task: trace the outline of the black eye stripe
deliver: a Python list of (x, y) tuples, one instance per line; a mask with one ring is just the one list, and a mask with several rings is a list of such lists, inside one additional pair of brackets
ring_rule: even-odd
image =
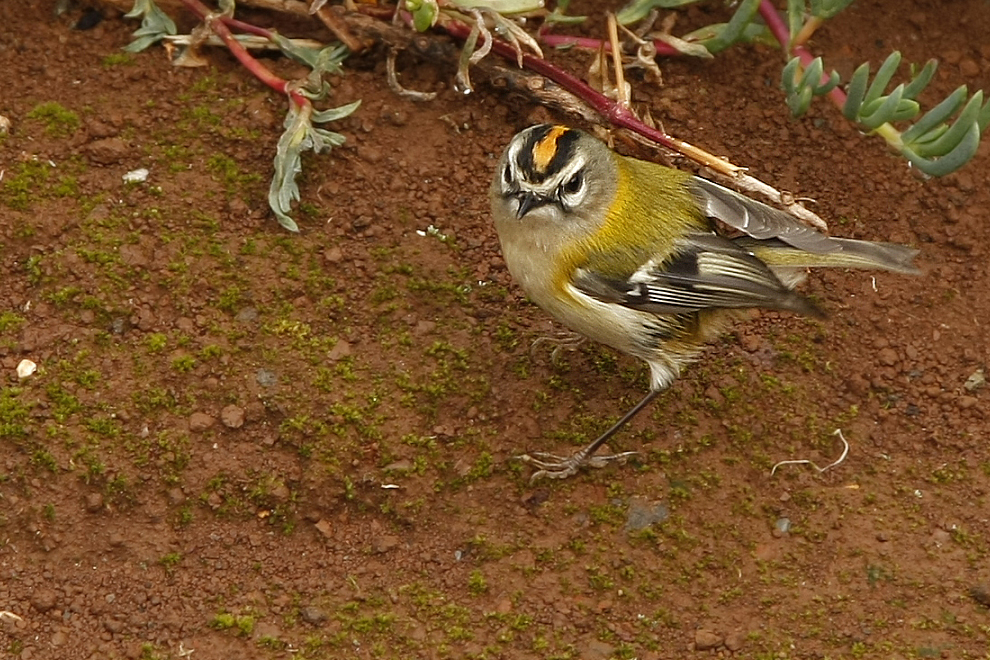
[(553, 127), (549, 125), (545, 124), (536, 127), (531, 130), (527, 136), (526, 140), (518, 151), (517, 156), (517, 161), (518, 171), (527, 177), (534, 169), (534, 155), (533, 151), (536, 144), (540, 143), (548, 134)]

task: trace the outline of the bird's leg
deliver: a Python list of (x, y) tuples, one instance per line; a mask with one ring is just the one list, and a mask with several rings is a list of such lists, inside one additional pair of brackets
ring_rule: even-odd
[(550, 344), (554, 346), (551, 355), (551, 360), (556, 366), (559, 355), (562, 350), (574, 350), (586, 341), (585, 336), (567, 330), (563, 330), (552, 334), (539, 337), (532, 342), (530, 349), (530, 358), (535, 361), (535, 353), (538, 348), (544, 344)]
[(638, 452), (632, 451), (604, 456), (594, 456), (595, 452), (654, 399), (663, 390), (653, 389), (618, 421), (591, 443), (577, 452), (567, 457), (541, 452), (536, 452), (516, 457), (537, 467), (538, 471), (531, 476), (531, 483), (542, 477), (562, 479), (574, 475), (581, 466), (600, 468), (615, 460), (625, 458)]

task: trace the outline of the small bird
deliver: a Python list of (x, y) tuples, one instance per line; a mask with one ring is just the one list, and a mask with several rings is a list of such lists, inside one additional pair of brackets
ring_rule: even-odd
[(602, 457), (593, 454), (679, 376), (681, 370), (745, 308), (765, 308), (821, 317), (823, 313), (811, 300), (793, 290), (809, 267), (847, 267), (918, 273), (912, 262), (918, 250), (902, 245), (829, 237), (805, 225), (784, 212), (689, 173), (617, 154), (586, 132), (563, 126), (542, 124), (525, 129), (513, 137), (498, 162), (490, 191), (494, 222), (509, 271), (530, 299), (571, 330), (645, 361), (650, 367), (650, 392), (592, 443), (567, 458), (541, 452), (521, 457), (539, 469), (532, 477), (570, 477), (583, 465), (598, 467), (635, 451)]

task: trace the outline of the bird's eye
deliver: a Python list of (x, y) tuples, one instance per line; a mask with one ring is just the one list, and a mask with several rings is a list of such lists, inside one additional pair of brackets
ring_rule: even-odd
[(580, 191), (583, 184), (583, 177), (581, 172), (577, 172), (567, 180), (562, 187), (562, 191), (566, 194), (571, 195), (575, 194)]
[(503, 179), (505, 184), (510, 184), (512, 181), (512, 173), (510, 164), (506, 163), (503, 173)]

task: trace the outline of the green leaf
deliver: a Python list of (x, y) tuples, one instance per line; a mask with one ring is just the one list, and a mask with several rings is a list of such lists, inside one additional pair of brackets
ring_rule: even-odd
[(940, 177), (955, 171), (967, 163), (975, 154), (979, 147), (980, 139), (980, 130), (978, 124), (972, 123), (961, 141), (947, 154), (938, 158), (931, 159), (923, 158), (906, 145), (900, 151), (914, 166), (927, 175)]
[(899, 51), (893, 51), (886, 59), (877, 72), (873, 82), (870, 86), (864, 98), (863, 103), (868, 104), (880, 98), (893, 76), (900, 62), (901, 58)]
[(672, 9), (697, 2), (697, 0), (633, 0), (628, 3), (616, 14), (616, 18), (619, 23), (625, 25), (636, 22), (644, 18), (655, 8), (666, 9)]
[(797, 117), (801, 116), (806, 113), (813, 99), (813, 90), (809, 87), (805, 86), (797, 90), (793, 93), (787, 95), (786, 102), (791, 112), (792, 116)]
[(901, 136), (902, 141), (907, 144), (919, 141), (924, 141), (924, 136), (941, 123), (947, 120), (964, 102), (967, 96), (967, 87), (963, 84), (945, 99), (929, 111), (913, 125), (904, 131)]
[(982, 109), (981, 109), (977, 119), (977, 123), (982, 134), (990, 124), (990, 99), (989, 97), (987, 103), (983, 105)]
[(933, 142), (941, 137), (949, 128), (949, 124), (942, 123), (937, 126), (917, 139), (912, 141), (909, 143), (903, 141), (903, 133), (902, 136), (902, 142), (911, 146), (921, 145)]
[(894, 115), (902, 98), (904, 86), (899, 84), (892, 92), (889, 96), (865, 103), (860, 113), (858, 121), (865, 127), (870, 130), (874, 130), (883, 124), (888, 122)]
[(800, 66), (800, 57), (794, 57), (786, 64), (782, 71), (782, 80), (781, 84), (783, 89), (788, 93), (796, 92), (800, 87), (800, 82), (797, 77)]
[(852, 3), (853, 0), (811, 0), (810, 4), (811, 8), (811, 15), (820, 19), (830, 19), (836, 15)]
[(794, 117), (799, 116), (805, 113), (810, 105), (813, 96), (823, 95), (828, 93), (838, 85), (840, 78), (837, 72), (832, 71), (825, 83), (821, 82), (823, 74), (823, 63), (821, 58), (817, 58), (810, 63), (798, 80), (797, 76), (801, 65), (799, 57), (794, 57), (785, 66), (782, 72), (782, 86), (787, 95), (787, 103)]
[(855, 70), (848, 86), (847, 93), (847, 99), (843, 107), (842, 111), (845, 118), (850, 121), (856, 121), (863, 103), (869, 78), (870, 67), (868, 63), (864, 63)]
[(914, 99), (925, 89), (933, 77), (938, 65), (936, 59), (930, 59), (922, 70), (905, 88), (904, 95), (905, 98)]
[[(738, 41), (744, 43), (760, 43), (770, 46), (779, 45), (772, 36), (768, 28), (762, 23), (753, 22), (746, 26)], [(710, 41), (718, 38), (728, 24), (712, 24), (698, 29), (682, 37), (683, 41), (695, 42), (707, 48)]]
[(544, 19), (544, 24), (550, 24), (554, 23), (563, 24), (575, 24), (580, 23), (586, 20), (586, 16), (570, 16), (566, 14), (571, 0), (558, 0), (552, 12), (547, 15)]
[(314, 111), (311, 105), (300, 107), (292, 103), (283, 124), (285, 129), (278, 142), (274, 166), (275, 170), (269, 191), (268, 202), (280, 225), (289, 231), (298, 232), (298, 226), (290, 216), (292, 203), (301, 199), (296, 178), (302, 170), (301, 154), (310, 149), (317, 153), (343, 144), (345, 138), (337, 133), (313, 126), (313, 122), (323, 123), (347, 116), (359, 107), (360, 100), (347, 105), (322, 111)]
[(747, 27), (752, 23), (758, 11), (761, 0), (742, 0), (738, 8), (728, 23), (720, 30), (715, 38), (704, 44), (711, 53), (716, 53), (722, 51), (743, 38)]
[(805, 0), (787, 0), (787, 8), (786, 10), (788, 22), (789, 35), (791, 40), (798, 34), (804, 22), (805, 8)]
[(151, 0), (135, 0), (133, 7), (124, 17), (131, 18), (142, 17), (142, 26), (132, 34), (133, 40), (122, 49), (129, 52), (140, 52), (167, 36), (174, 35), (178, 32), (175, 23)]
[[(530, 13), (543, 9), (544, 3), (539, 0), (452, 0), (453, 4), (466, 9), (475, 8), (487, 9), (503, 15)], [(687, 0), (691, 2), (696, 0)]]
[(435, 24), (439, 13), (439, 8), (436, 0), (406, 0), (405, 4), (407, 11), (411, 12), (413, 17), (413, 25), (417, 32), (424, 32)]
[(301, 46), (289, 39), (272, 30), (272, 39), (282, 53), (295, 61), (308, 67), (319, 74), (327, 73), (332, 74), (339, 74), (342, 70), (341, 64), (348, 54), (346, 47), (339, 45), (334, 45), (318, 48)]
[(362, 102), (358, 100), (346, 105), (321, 111), (314, 111), (312, 115), (313, 121), (320, 123), (325, 123), (338, 120), (347, 117), (359, 108)]
[(939, 156), (947, 153), (954, 149), (969, 134), (971, 126), (975, 126), (979, 136), (980, 128), (978, 122), (982, 101), (982, 91), (977, 91), (963, 109), (952, 125), (937, 139), (929, 142), (915, 143), (912, 148), (922, 157)]

